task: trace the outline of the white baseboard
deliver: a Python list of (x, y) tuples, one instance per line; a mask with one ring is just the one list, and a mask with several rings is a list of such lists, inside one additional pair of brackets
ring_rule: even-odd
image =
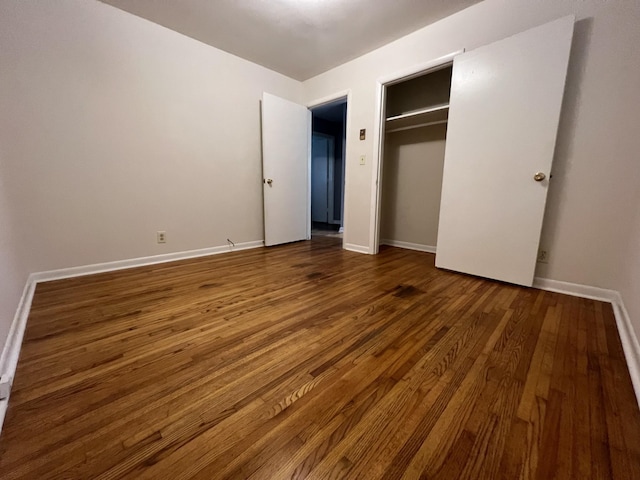
[(639, 406), (640, 406), (640, 343), (632, 324), (631, 319), (625, 306), (621, 295), (616, 291), (617, 299), (612, 304), (617, 325), (629, 371)]
[(2, 380), (9, 384), (5, 386), (7, 393), (6, 397), (0, 400), (0, 432), (1, 432), (8, 404), (11, 388), (17, 365), (23, 338), (35, 290), (36, 284), (30, 276), (25, 285), (23, 292), (0, 357), (0, 371)]
[(32, 274), (33, 279), (37, 282), (41, 282), (69, 278), (86, 275), (120, 270), (181, 260), (201, 257), (236, 251), (258, 248), (264, 246), (264, 240), (255, 241), (235, 244), (235, 246), (227, 245), (194, 250), (171, 253), (145, 257), (96, 264), (39, 272)]
[(620, 297), (617, 291), (567, 282), (560, 281), (537, 277), (534, 280), (533, 287), (543, 290), (591, 299), (608, 302), (612, 303)]
[[(264, 246), (264, 240), (241, 243), (232, 246), (228, 245), (138, 258), (41, 272), (32, 273), (27, 280), (23, 292), (0, 357), (0, 378), (8, 383), (7, 387), (9, 392), (14, 378), (28, 317), (36, 287), (39, 282), (43, 282), (86, 275), (94, 274), (174, 261), (256, 248)], [(0, 401), (0, 433), (8, 405), (9, 395)]]
[(431, 253), (436, 253), (436, 246), (425, 245), (401, 241), (386, 239), (381, 239), (380, 242), (381, 245), (395, 246), (396, 247), (419, 251)]
[(534, 288), (607, 302), (612, 304), (618, 332), (621, 340), (626, 361), (639, 407), (640, 407), (640, 343), (633, 327), (622, 297), (618, 291), (542, 278), (536, 277), (533, 284)]
[(345, 243), (343, 248), (346, 250), (355, 252), (360, 253), (369, 254), (371, 253), (369, 247), (370, 246), (363, 246), (354, 244), (346, 243)]

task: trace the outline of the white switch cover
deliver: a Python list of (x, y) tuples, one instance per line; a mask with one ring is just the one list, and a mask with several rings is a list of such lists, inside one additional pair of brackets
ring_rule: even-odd
[(360, 158), (360, 165), (365, 165), (365, 161), (366, 159), (365, 155), (361, 155)]

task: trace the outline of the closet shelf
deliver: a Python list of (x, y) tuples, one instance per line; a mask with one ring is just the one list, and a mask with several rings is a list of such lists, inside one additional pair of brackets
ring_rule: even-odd
[(446, 123), (448, 118), (449, 103), (447, 103), (394, 116), (388, 117), (386, 121), (385, 129), (387, 133), (438, 124)]

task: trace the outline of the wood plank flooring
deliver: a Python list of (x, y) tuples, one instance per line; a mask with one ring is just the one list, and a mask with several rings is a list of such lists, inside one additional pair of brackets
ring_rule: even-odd
[(374, 257), (340, 250), (339, 239), (321, 238), (311, 241), (40, 284), (36, 292), (0, 445), (0, 479), (133, 479), (336, 479), (517, 479), (640, 479), (640, 418), (612, 312), (609, 304), (493, 282), (433, 268), (434, 255), (387, 247)]

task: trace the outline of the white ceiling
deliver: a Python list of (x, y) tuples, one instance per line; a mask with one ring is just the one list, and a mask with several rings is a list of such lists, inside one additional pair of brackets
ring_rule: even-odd
[(126, 11), (299, 80), (307, 79), (379, 47), (480, 1), (475, 0), (100, 0)]

